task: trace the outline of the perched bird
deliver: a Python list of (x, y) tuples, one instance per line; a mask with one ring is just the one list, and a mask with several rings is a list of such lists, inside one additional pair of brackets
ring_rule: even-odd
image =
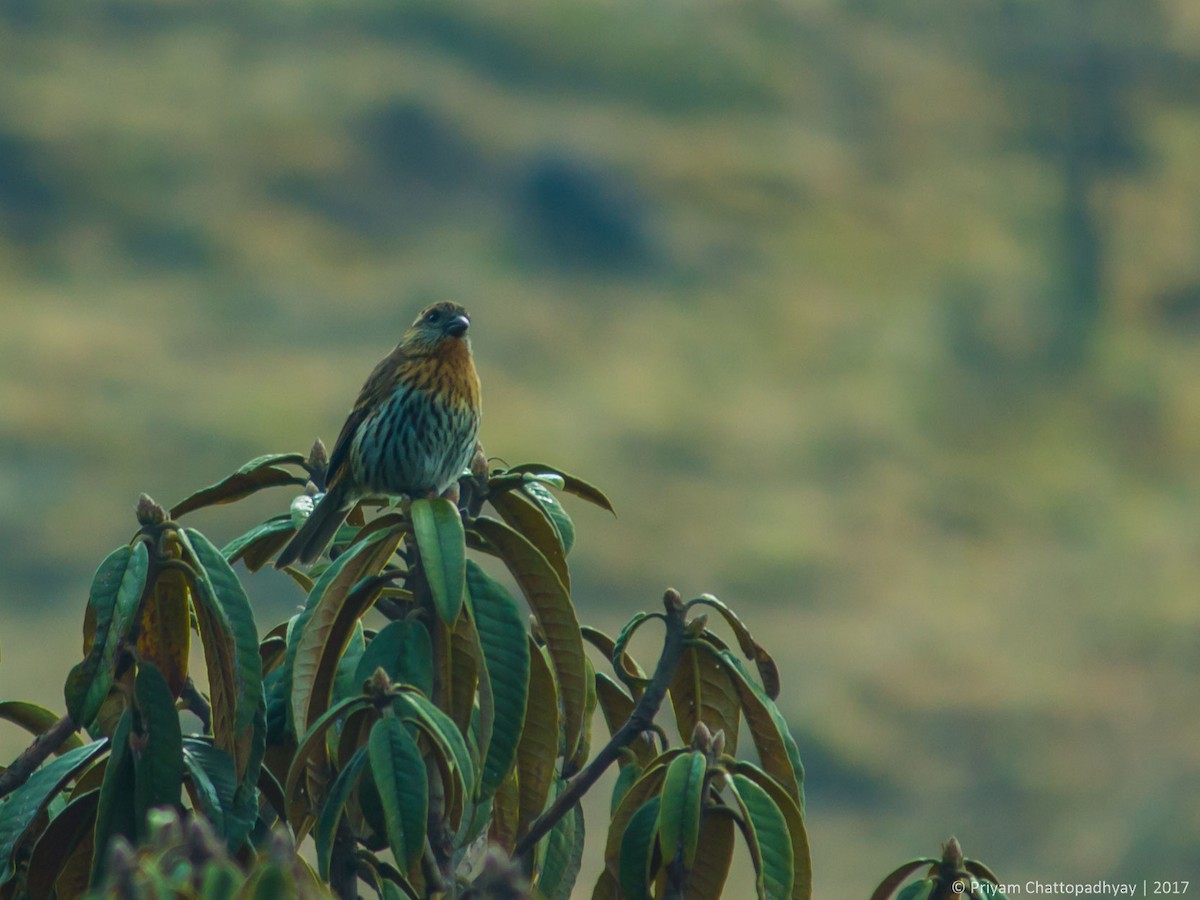
[(318, 558), (359, 498), (372, 495), (423, 497), (440, 495), (452, 486), (470, 463), (475, 450), (481, 412), (481, 389), (466, 334), (470, 323), (464, 308), (456, 304), (442, 301), (424, 309), (392, 352), (372, 371), (342, 429), (329, 460), (326, 491), (307, 520), (277, 558), (275, 566), (280, 569), (298, 560), (307, 564)]

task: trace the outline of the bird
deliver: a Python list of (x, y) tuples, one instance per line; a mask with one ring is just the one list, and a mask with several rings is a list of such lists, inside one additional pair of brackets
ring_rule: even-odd
[(481, 416), (481, 388), (467, 335), (471, 320), (463, 306), (444, 300), (424, 308), (393, 350), (375, 367), (363, 386), (330, 454), (324, 493), (305, 522), (276, 558), (275, 567), (281, 569), (298, 561), (310, 564), (320, 556), (357, 500), (369, 495), (431, 497), (447, 494), (470, 463), (475, 452)]

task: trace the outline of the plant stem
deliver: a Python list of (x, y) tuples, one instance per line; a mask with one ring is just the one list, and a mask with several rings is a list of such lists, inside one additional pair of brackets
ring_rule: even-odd
[(653, 676), (629, 718), (592, 760), (572, 779), (550, 807), (537, 818), (528, 831), (515, 845), (513, 855), (519, 857), (531, 852), (535, 846), (577, 802), (619, 756), (620, 750), (649, 728), (657, 714), (683, 654), (685, 633), (685, 609), (680, 594), (672, 588), (664, 594), (663, 601), (666, 612), (664, 645)]
[(4, 797), (23, 784), (51, 753), (55, 752), (76, 730), (76, 726), (69, 716), (64, 716), (44, 732), (36, 737), (29, 747), (19, 755), (10, 766), (0, 773), (0, 797)]
[(357, 882), (358, 878), (356, 852), (356, 840), (344, 816), (339, 822), (335, 833), (330, 862), (330, 888), (333, 894), (341, 900), (358, 900)]

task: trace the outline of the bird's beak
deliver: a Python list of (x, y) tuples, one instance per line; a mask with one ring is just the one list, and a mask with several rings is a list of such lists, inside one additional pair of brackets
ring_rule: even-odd
[(453, 319), (444, 327), (447, 334), (455, 338), (462, 337), (467, 331), (469, 327), (469, 319), (464, 315), (459, 315)]

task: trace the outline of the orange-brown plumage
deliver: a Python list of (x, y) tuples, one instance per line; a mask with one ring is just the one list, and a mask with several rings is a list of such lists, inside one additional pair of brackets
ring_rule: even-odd
[(278, 557), (275, 565), (281, 568), (297, 560), (310, 563), (322, 552), (355, 501), (368, 494), (421, 496), (446, 492), (468, 466), (475, 447), (481, 411), (481, 391), (466, 332), (470, 322), (463, 307), (444, 301), (424, 309), (393, 351), (376, 366), (362, 388), (331, 453), (326, 486), (327, 491), (301, 529)]

